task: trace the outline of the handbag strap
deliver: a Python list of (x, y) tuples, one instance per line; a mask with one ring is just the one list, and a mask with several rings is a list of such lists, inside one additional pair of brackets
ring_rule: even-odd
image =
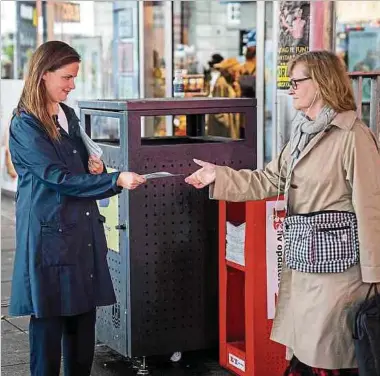
[(377, 283), (371, 283), (371, 284), (368, 291), (366, 295), (365, 301), (367, 301), (369, 299), (371, 291), (372, 291), (373, 288), (375, 292), (376, 299), (380, 299), (380, 298), (377, 287)]

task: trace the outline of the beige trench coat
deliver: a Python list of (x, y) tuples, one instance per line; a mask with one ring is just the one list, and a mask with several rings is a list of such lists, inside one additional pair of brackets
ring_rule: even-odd
[[(349, 111), (337, 115), (329, 132), (322, 132), (313, 138), (296, 162), (291, 179), (291, 186), (289, 190), (289, 206), (291, 213), (297, 214), (328, 210), (335, 210), (355, 212), (357, 216), (360, 248), (360, 264), (352, 267), (342, 273), (302, 273), (283, 266), (276, 314), (272, 330), (271, 339), (287, 346), (289, 359), (293, 353), (301, 361), (310, 366), (329, 369), (356, 368), (350, 318), (353, 304), (363, 300), (368, 290), (368, 282), (380, 282), (380, 161), (379, 146), (369, 128), (357, 119), (355, 112)], [(236, 171), (228, 167), (217, 167), (215, 183), (209, 188), (211, 197), (218, 200), (239, 201), (256, 200), (277, 195), (277, 186), (283, 192), (284, 188), (289, 150), (288, 144), (278, 158), (273, 161), (262, 171), (254, 171), (246, 170)]]

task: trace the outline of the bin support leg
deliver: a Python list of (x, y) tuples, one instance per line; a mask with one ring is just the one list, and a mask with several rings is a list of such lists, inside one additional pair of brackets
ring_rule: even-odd
[(137, 373), (138, 376), (147, 375), (149, 375), (150, 374), (148, 369), (146, 365), (146, 359), (144, 356), (142, 359), (142, 363), (141, 363)]

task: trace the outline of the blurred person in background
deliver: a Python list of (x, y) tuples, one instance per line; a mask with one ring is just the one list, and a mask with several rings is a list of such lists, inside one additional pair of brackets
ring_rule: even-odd
[(214, 66), (224, 60), (223, 56), (218, 53), (216, 53), (211, 56), (211, 60), (208, 62), (209, 68), (210, 69), (205, 69), (204, 73), (205, 75), (205, 82), (208, 83), (208, 89), (207, 91), (209, 94), (210, 97), (214, 87), (217, 80), (220, 75), (220, 71), (216, 69), (215, 68)]
[[(245, 62), (241, 65), (239, 77), (239, 84), (241, 95), (241, 97), (248, 98), (256, 98), (256, 32), (253, 30), (248, 33), (247, 38), (248, 40), (246, 44), (245, 58)], [(245, 138), (245, 117), (240, 115), (240, 138)]]
[[(240, 64), (236, 58), (228, 58), (213, 66), (220, 71), (220, 75), (216, 81), (215, 85), (212, 92), (212, 97), (216, 98), (220, 97), (225, 98), (235, 98), (240, 97), (240, 89), (238, 83)], [(240, 137), (240, 121), (239, 114), (233, 113), (222, 113), (220, 114), (210, 114), (208, 117), (208, 134), (213, 136), (230, 137), (235, 139)]]

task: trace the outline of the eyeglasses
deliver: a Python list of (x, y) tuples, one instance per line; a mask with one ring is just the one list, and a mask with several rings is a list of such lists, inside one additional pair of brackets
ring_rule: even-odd
[(300, 82), (301, 82), (311, 79), (311, 77), (304, 77), (306, 78), (294, 79), (290, 79), (290, 84), (293, 90), (296, 90), (298, 86), (297, 83)]

